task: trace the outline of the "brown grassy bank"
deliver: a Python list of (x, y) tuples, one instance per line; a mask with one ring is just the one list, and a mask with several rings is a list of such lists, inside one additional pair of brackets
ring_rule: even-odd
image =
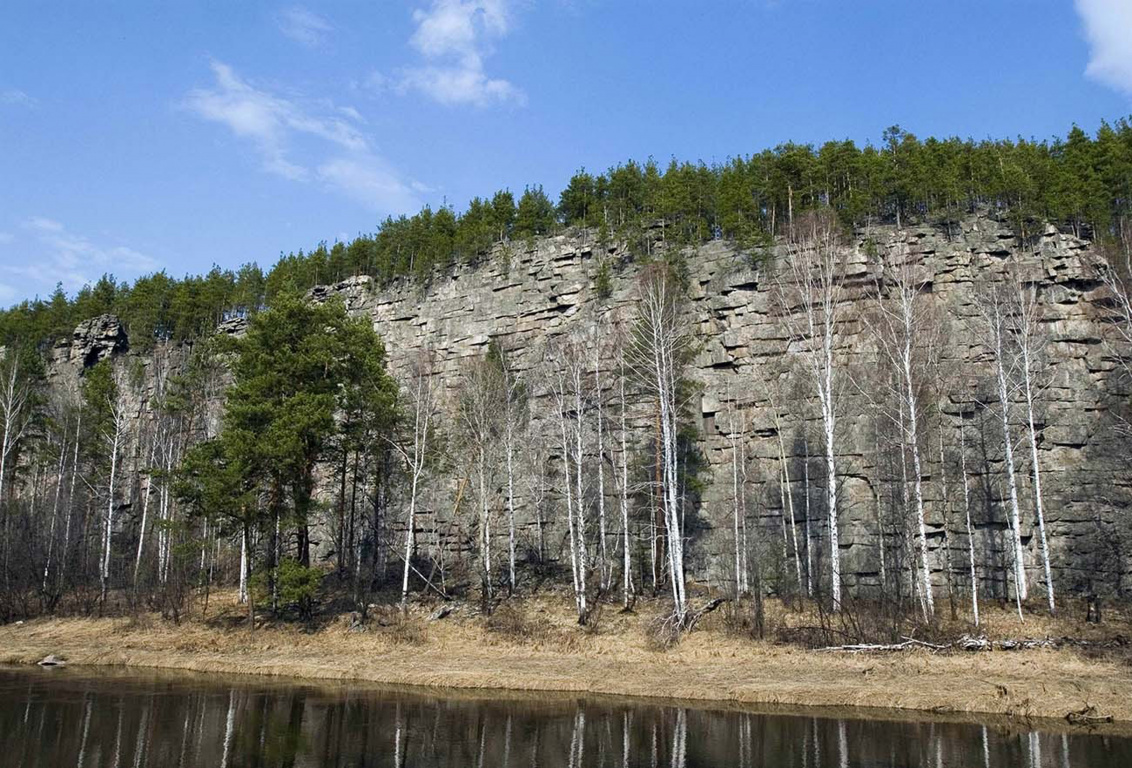
[[(416, 608), (406, 621), (386, 612), (362, 632), (349, 631), (347, 617), (309, 633), (293, 625), (266, 625), (252, 633), (238, 624), (240, 611), (227, 596), (209, 618), (173, 624), (146, 615), (133, 619), (44, 619), (0, 627), (0, 663), (29, 664), (52, 652), (74, 665), (113, 665), (471, 689), (575, 692), (770, 706), (868, 707), (964, 715), (984, 714), (1022, 718), (1059, 718), (1090, 705), (1116, 720), (1116, 730), (1132, 733), (1132, 665), (1119, 655), (1088, 656), (1080, 649), (932, 653), (922, 650), (860, 655), (820, 652), (748, 638), (731, 630), (721, 614), (711, 615), (676, 647), (660, 652), (649, 640), (648, 627), (657, 607), (644, 606), (637, 614), (621, 615), (609, 609), (597, 629), (580, 629), (571, 622), (568, 602), (547, 598), (506, 605), (490, 620), (463, 608), (441, 621), (427, 621), (428, 607)], [(1032, 618), (1021, 628), (1008, 612), (989, 611), (983, 628), (989, 637), (1117, 636), (1121, 627), (1094, 628)], [(792, 620), (784, 611), (780, 622)]]

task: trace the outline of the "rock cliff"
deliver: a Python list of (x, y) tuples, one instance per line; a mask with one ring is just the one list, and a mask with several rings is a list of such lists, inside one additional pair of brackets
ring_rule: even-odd
[[(877, 586), (881, 568), (878, 529), (885, 531), (885, 557), (890, 574), (910, 567), (900, 521), (902, 467), (890, 431), (875, 428), (877, 348), (863, 321), (870, 309), (877, 253), (916, 262), (941, 327), (939, 359), (922, 447), (930, 555), (938, 588), (965, 589), (964, 468), (980, 576), (987, 588), (1002, 593), (1009, 556), (1001, 428), (989, 354), (982, 342), (975, 301), (988, 284), (1019, 278), (1036, 287), (1045, 338), (1038, 409), (1039, 453), (1055, 580), (1060, 590), (1118, 589), (1132, 586), (1128, 554), (1129, 453), (1119, 427), (1129, 393), (1111, 325), (1107, 291), (1097, 277), (1098, 256), (1089, 243), (1049, 228), (1024, 246), (1006, 225), (986, 217), (972, 217), (957, 227), (877, 227), (849, 242), (845, 283), (850, 297), (836, 354), (846, 367), (840, 391), (838, 434), (842, 499), (840, 531), (846, 582), (851, 586)], [(798, 365), (775, 291), (774, 258), (754, 267), (752, 260), (721, 241), (688, 252), (689, 283), (686, 316), (699, 345), (687, 376), (698, 385), (692, 414), (706, 468), (699, 509), (688, 512), (689, 564), (697, 578), (726, 582), (733, 544), (733, 429), (745, 437), (745, 500), (753, 539), (764, 561), (786, 572), (792, 545), (783, 525), (779, 431), (787, 454), (801, 538), (812, 540), (815, 575), (823, 574), (824, 517), (818, 423), (808, 381)], [(451, 410), (466, 360), (483, 353), (492, 339), (511, 351), (513, 364), (531, 385), (533, 435), (543, 435), (553, 457), (550, 391), (543, 361), (547, 345), (562, 334), (587, 332), (632, 319), (638, 265), (615, 248), (605, 253), (585, 237), (562, 235), (519, 246), (480, 265), (460, 267), (423, 287), (411, 284), (375, 291), (366, 277), (312, 290), (312, 300), (341, 294), (351, 312), (371, 317), (388, 348), (393, 373), (403, 373), (414, 350), (432, 349)], [(144, 357), (127, 351), (124, 336), (112, 318), (99, 318), (80, 325), (70, 346), (57, 349), (52, 373), (61, 382), (74, 382), (80, 369), (108, 355), (146, 369), (135, 409), (145, 419), (160, 373), (182, 364), (187, 351), (166, 343)], [(1018, 450), (1016, 458), (1023, 515), (1022, 535), (1031, 582), (1037, 585), (1041, 572), (1027, 450)], [(422, 528), (436, 532), (461, 492), (458, 471), (435, 488), (426, 505)], [(599, 255), (612, 262), (612, 295), (600, 300), (593, 284)], [(1011, 417), (1017, 444), (1024, 444), (1023, 415), (1014, 403)], [(520, 496), (529, 541), (532, 499), (523, 492)], [(642, 428), (649, 422), (648, 403), (640, 403), (633, 417)], [(545, 501), (553, 518), (554, 494)], [(801, 493), (809, 475), (811, 494)], [(237, 321), (224, 330), (240, 332)]]

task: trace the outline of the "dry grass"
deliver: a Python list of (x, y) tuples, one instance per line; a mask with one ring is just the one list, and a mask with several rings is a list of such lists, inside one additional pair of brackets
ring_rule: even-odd
[[(406, 618), (393, 611), (374, 612), (362, 632), (345, 617), (313, 633), (291, 625), (265, 625), (252, 632), (235, 623), (242, 610), (223, 594), (211, 619), (173, 625), (148, 616), (137, 619), (47, 619), (0, 627), (0, 663), (29, 664), (52, 652), (81, 665), (114, 665), (462, 688), (577, 692), (782, 706), (879, 707), (953, 714), (994, 714), (1022, 718), (1060, 718), (1089, 704), (1118, 721), (1117, 729), (1132, 730), (1132, 666), (1118, 657), (1092, 658), (1070, 649), (1005, 652), (936, 654), (919, 651), (877, 655), (826, 653), (755, 640), (737, 631), (722, 610), (705, 618), (696, 631), (665, 651), (657, 651), (648, 631), (663, 610), (663, 604), (639, 603), (635, 614), (623, 614), (608, 606), (596, 632), (576, 626), (569, 600), (548, 595), (504, 604), (489, 618), (466, 606), (441, 621), (426, 620), (433, 606), (415, 606)], [(1023, 627), (1010, 612), (987, 606), (983, 629), (992, 637), (1070, 636), (1101, 639), (1127, 633), (1127, 618), (1109, 615), (1103, 628), (1030, 616)], [(815, 618), (768, 602), (768, 624), (775, 627), (803, 626)]]

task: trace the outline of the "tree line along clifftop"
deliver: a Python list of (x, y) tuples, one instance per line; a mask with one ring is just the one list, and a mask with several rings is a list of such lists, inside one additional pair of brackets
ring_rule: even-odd
[(385, 219), (373, 233), (284, 255), (267, 271), (250, 262), (234, 270), (216, 266), (206, 274), (177, 279), (163, 271), (139, 278), (131, 285), (106, 275), (69, 297), (60, 285), (49, 297), (26, 300), (0, 313), (0, 343), (45, 345), (70, 336), (77, 323), (109, 312), (120, 317), (135, 349), (149, 349), (157, 339), (191, 340), (208, 336), (226, 316), (256, 312), (284, 290), (302, 291), (357, 275), (369, 275), (380, 288), (405, 279), (427, 284), (436, 273), (491, 257), (506, 258), (511, 249), (499, 245), (546, 235), (567, 227), (588, 227), (599, 241), (617, 241), (636, 258), (645, 259), (715, 239), (730, 240), (757, 258), (802, 212), (829, 206), (846, 227), (924, 222), (951, 226), (977, 208), (1002, 214), (1022, 238), (1034, 234), (1040, 222), (1050, 222), (1078, 236), (1127, 244), (1132, 237), (1132, 125), (1123, 117), (1090, 134), (1075, 125), (1064, 138), (1003, 140), (921, 139), (895, 126), (884, 131), (881, 144), (860, 147), (850, 140), (813, 145), (789, 143), (720, 163), (631, 161), (597, 174), (579, 170), (554, 202), (541, 186), (528, 186), (518, 198), (508, 189), (471, 200), (461, 214), (450, 205)]

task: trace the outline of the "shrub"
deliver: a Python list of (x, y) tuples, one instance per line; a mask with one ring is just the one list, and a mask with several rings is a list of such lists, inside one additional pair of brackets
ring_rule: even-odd
[(593, 280), (595, 293), (600, 300), (606, 300), (610, 298), (613, 292), (611, 271), (610, 264), (608, 259), (602, 258), (595, 272)]
[[(287, 559), (280, 562), (275, 571), (276, 588), (279, 606), (286, 608), (293, 608), (303, 621), (310, 622), (313, 618), (317, 603), (318, 593), (324, 574), (319, 568), (304, 566), (294, 559)], [(261, 600), (270, 596), (270, 572), (259, 572), (253, 576), (252, 585), (253, 593)]]

